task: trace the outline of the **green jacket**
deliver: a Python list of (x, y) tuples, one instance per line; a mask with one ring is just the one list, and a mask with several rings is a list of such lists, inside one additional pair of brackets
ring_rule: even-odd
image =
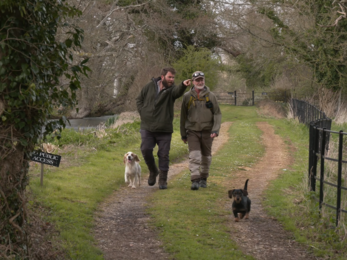
[(183, 95), (187, 87), (182, 83), (178, 86), (174, 85), (168, 88), (165, 88), (158, 93), (158, 89), (157, 82), (162, 78), (153, 78), (152, 81), (145, 86), (143, 88), (139, 94), (136, 99), (137, 109), (140, 115), (141, 119), (141, 129), (146, 130), (153, 132), (166, 132), (173, 133), (174, 104), (175, 100)]
[[(186, 131), (189, 130), (197, 131), (208, 130), (219, 135), (219, 131), (221, 126), (221, 112), (215, 95), (211, 92), (207, 86), (205, 88), (201, 91), (199, 95), (199, 100), (197, 93), (192, 86), (191, 91), (189, 91), (184, 94), (182, 104), (181, 110), (180, 127), (180, 131), (182, 139), (187, 139)], [(209, 101), (212, 103), (212, 108), (208, 108), (205, 103)]]

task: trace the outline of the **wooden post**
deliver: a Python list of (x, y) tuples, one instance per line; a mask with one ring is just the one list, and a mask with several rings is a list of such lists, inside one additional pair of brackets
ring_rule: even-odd
[(43, 186), (43, 179), (44, 169), (44, 165), (45, 164), (41, 163), (41, 186)]

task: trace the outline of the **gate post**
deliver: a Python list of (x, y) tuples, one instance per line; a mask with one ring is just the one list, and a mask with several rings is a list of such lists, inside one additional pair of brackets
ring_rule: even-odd
[(316, 185), (317, 166), (318, 157), (317, 156), (318, 150), (319, 144), (318, 146), (319, 138), (319, 131), (316, 126), (313, 126), (313, 136), (312, 140), (313, 144), (312, 145), (312, 153), (311, 151), (312, 159), (312, 165), (310, 171), (310, 175), (311, 191), (315, 191)]
[(323, 202), (323, 198), (324, 192), (323, 188), (324, 184), (324, 170), (325, 154), (326, 136), (326, 130), (327, 129), (323, 128), (322, 133), (322, 139), (320, 155), (321, 159), (320, 179), (320, 190), (319, 207), (320, 212), (322, 207)]
[(254, 106), (254, 89), (252, 92), (252, 106)]
[(338, 225), (340, 217), (341, 205), (341, 194), (342, 170), (342, 161), (343, 143), (343, 132), (342, 129), (339, 133), (339, 142), (338, 161), (338, 174), (337, 193), (337, 197), (336, 216), (336, 226)]
[(236, 89), (234, 92), (234, 93), (235, 107), (237, 104), (237, 100), (236, 93)]
[(314, 149), (313, 147), (315, 139), (314, 136), (314, 130), (313, 122), (311, 122), (309, 129), (309, 155), (308, 172), (308, 179), (311, 192), (312, 190), (313, 192), (314, 188), (312, 185), (312, 180), (314, 160), (313, 161), (314, 153)]

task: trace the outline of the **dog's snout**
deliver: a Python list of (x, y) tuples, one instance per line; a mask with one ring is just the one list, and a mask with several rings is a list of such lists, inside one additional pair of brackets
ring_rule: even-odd
[(132, 159), (131, 156), (128, 156), (128, 160), (131, 160)]

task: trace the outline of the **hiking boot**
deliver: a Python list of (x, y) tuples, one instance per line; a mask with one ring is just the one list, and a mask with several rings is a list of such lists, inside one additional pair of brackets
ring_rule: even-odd
[(199, 186), (203, 188), (207, 188), (207, 180), (202, 179), (201, 181), (200, 179)]
[(198, 190), (199, 188), (199, 181), (197, 180), (193, 181), (192, 180), (191, 190)]
[(149, 173), (150, 171), (149, 175), (150, 173), (148, 180), (148, 185), (151, 186), (155, 185), (157, 176), (158, 176), (159, 172), (157, 167), (154, 163), (153, 165), (148, 165)]
[(161, 171), (160, 169), (159, 180), (159, 189), (167, 189), (167, 179), (168, 171)]

